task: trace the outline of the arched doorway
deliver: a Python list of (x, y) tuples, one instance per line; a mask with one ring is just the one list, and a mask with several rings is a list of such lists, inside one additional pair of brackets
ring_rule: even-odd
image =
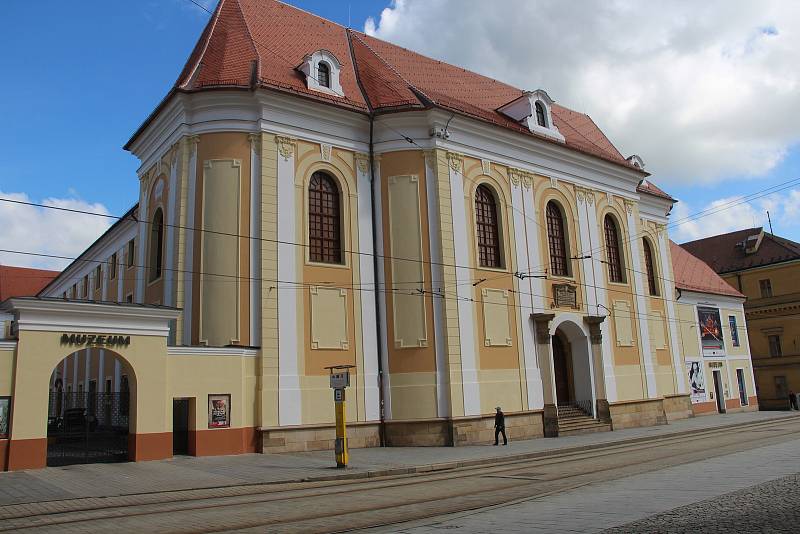
[(108, 349), (89, 348), (77, 351), (65, 357), (54, 368), (50, 378), (47, 429), (47, 466), (56, 466), (87, 463), (104, 463), (129, 461), (129, 435), (132, 418), (131, 407), (131, 389), (135, 383), (135, 377), (129, 364), (119, 355)]
[(556, 329), (551, 339), (553, 360), (553, 368), (556, 404), (559, 408), (559, 412), (573, 411), (577, 410), (588, 416), (595, 416), (594, 390), (588, 337), (580, 327), (571, 321), (564, 321)]

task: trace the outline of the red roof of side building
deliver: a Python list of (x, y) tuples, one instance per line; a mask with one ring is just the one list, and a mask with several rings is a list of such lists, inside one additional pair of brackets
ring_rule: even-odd
[(0, 302), (4, 301), (9, 298), (23, 296), (32, 296), (36, 295), (52, 280), (60, 273), (56, 271), (29, 268), (8, 266), (0, 265)]
[(670, 241), (670, 251), (672, 259), (674, 278), (676, 288), (704, 293), (744, 298), (745, 296), (726, 282), (708, 265), (674, 242)]
[[(160, 107), (176, 92), (192, 92), (220, 88), (254, 89), (258, 87), (290, 93), (363, 113), (408, 110), (435, 107), (470, 117), (549, 142), (561, 143), (533, 132), (496, 110), (526, 94), (523, 90), (450, 64), (432, 59), (398, 46), (347, 28), (276, 0), (221, 0), (170, 93)], [(554, 123), (563, 136), (567, 147), (646, 174), (626, 160), (588, 115), (554, 104), (551, 109)], [(298, 70), (307, 55), (319, 50), (327, 50), (341, 62), (340, 81), (343, 95), (326, 94), (307, 88), (304, 74)], [(159, 106), (126, 145), (127, 149), (158, 112)], [(671, 197), (658, 190), (666, 199)]]

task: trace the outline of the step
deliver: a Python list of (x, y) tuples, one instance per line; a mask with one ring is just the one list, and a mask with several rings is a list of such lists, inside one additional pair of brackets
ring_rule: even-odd
[(600, 423), (588, 427), (584, 427), (572, 429), (563, 429), (559, 428), (559, 436), (577, 435), (601, 432), (611, 431), (611, 425), (609, 424)]

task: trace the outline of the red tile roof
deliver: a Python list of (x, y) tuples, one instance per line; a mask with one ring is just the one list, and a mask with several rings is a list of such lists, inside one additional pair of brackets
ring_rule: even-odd
[(765, 232), (756, 251), (748, 254), (741, 245), (748, 237), (760, 235), (764, 229), (758, 227), (728, 233), (689, 242), (680, 245), (685, 249), (707, 263), (718, 273), (722, 274), (789, 261), (800, 259), (800, 243), (796, 242)]
[(37, 295), (45, 286), (60, 273), (56, 271), (8, 266), (0, 265), (0, 302), (12, 297)]
[(722, 279), (711, 267), (676, 243), (670, 241), (670, 251), (672, 259), (674, 278), (676, 288), (704, 293), (714, 294), (744, 298), (742, 294)]
[(675, 202), (675, 199), (651, 182), (645, 179), (641, 181), (637, 187), (637, 191), (641, 193), (645, 193)]
[[(219, 88), (253, 89), (258, 87), (296, 94), (360, 112), (409, 110), (436, 107), (473, 118), (554, 143), (558, 141), (536, 134), (496, 110), (502, 106), (522, 96), (524, 91), (501, 82), (431, 58), (339, 25), (275, 0), (221, 0), (189, 58), (175, 86), (162, 105), (177, 91), (191, 92)], [(564, 137), (566, 146), (643, 173), (624, 158), (589, 116), (558, 105), (552, 105), (553, 122)], [(340, 82), (344, 95), (331, 95), (308, 89), (304, 75), (297, 68), (308, 54), (323, 49), (331, 52), (341, 62)], [(130, 145), (153, 117), (152, 115), (125, 146)]]

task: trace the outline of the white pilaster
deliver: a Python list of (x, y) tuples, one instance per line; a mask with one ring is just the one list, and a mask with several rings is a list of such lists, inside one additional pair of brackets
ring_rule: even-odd
[[(428, 224), (432, 279), (432, 290), (436, 295), (444, 286), (443, 254), (441, 244), (441, 230), (438, 188), (438, 179), (436, 171), (436, 151), (430, 151), (425, 157)], [(444, 323), (444, 300), (443, 292), (441, 297), (433, 296), (433, 313), (436, 365), (436, 373), (437, 413), (439, 417), (450, 417), (449, 386), (448, 388), (449, 371), (444, 337), (446, 329)]]
[(142, 184), (143, 189), (140, 193), (138, 232), (138, 241), (136, 249), (136, 264), (134, 268), (136, 275), (136, 280), (134, 301), (138, 303), (143, 303), (144, 299), (144, 291), (147, 274), (145, 269), (146, 261), (147, 240), (149, 225), (149, 215), (148, 210), (149, 192), (146, 188), (146, 183)]
[(178, 168), (179, 152), (175, 150), (170, 167), (170, 173), (168, 178), (169, 188), (168, 197), (166, 205), (167, 207), (166, 248), (164, 258), (164, 264), (166, 268), (163, 270), (164, 282), (162, 303), (167, 306), (173, 306), (175, 301), (174, 286), (176, 275), (176, 226), (178, 207), (178, 184), (177, 175)]
[(632, 203), (625, 201), (627, 216), (628, 236), (630, 255), (630, 264), (632, 268), (629, 272), (633, 275), (636, 298), (638, 317), (633, 318), (639, 326), (640, 346), (645, 370), (648, 398), (656, 398), (658, 394), (653, 362), (654, 354), (650, 341), (649, 328), (649, 321), (650, 315), (642, 275), (644, 268), (641, 260), (640, 249), (641, 238), (638, 231)]
[(187, 191), (186, 222), (186, 229), (184, 235), (185, 246), (184, 265), (184, 295), (183, 318), (183, 344), (189, 346), (192, 341), (192, 323), (193, 289), (194, 248), (195, 234), (193, 230), (195, 226), (195, 208), (197, 173), (197, 137), (190, 139), (189, 146), (190, 148)]
[(128, 243), (125, 243), (122, 248), (117, 251), (117, 293), (116, 297), (118, 302), (124, 302), (124, 283), (125, 263), (124, 252)]
[[(518, 293), (520, 322), (522, 326), (522, 346), (524, 359), (528, 409), (542, 409), (544, 404), (541, 376), (536, 355), (535, 328), (531, 315), (534, 311), (534, 299), (538, 299), (540, 304), (542, 292), (532, 286), (533, 280), (540, 284), (540, 279), (528, 277), (519, 281), (520, 293)], [(535, 226), (532, 185), (527, 177), (522, 182), (512, 185), (512, 200), (514, 223), (516, 263), (519, 271), (529, 273), (532, 267), (530, 255), (532, 248), (536, 254), (534, 262), (538, 264), (538, 232)], [(529, 224), (533, 225), (530, 229)]]
[(681, 349), (679, 343), (679, 338), (677, 318), (674, 302), (675, 291), (674, 284), (669, 274), (671, 272), (670, 265), (670, 253), (668, 240), (666, 230), (664, 229), (657, 232), (660, 261), (660, 270), (663, 282), (663, 298), (665, 299), (668, 324), (673, 365), (679, 394), (687, 394), (688, 390), (685, 365), (681, 362)]
[[(480, 414), (480, 388), (477, 375), (476, 360), (474, 305), (472, 292), (473, 288), (470, 284), (457, 284), (458, 308), (464, 407), (464, 415), (468, 416)], [(449, 173), (451, 192), (455, 261), (456, 265), (463, 266), (470, 265), (468, 246), (470, 235), (466, 217), (465, 194), (463, 182), (462, 169), (463, 163), (460, 159), (456, 161), (450, 160)], [(471, 269), (464, 267), (456, 267), (456, 280), (467, 280), (472, 276)]]
[(296, 226), (296, 203), (294, 179), (295, 163), (294, 147), (287, 141), (279, 138), (275, 141), (284, 144), (278, 155), (277, 175), (278, 211), (278, 279), (281, 281), (276, 289), (278, 298), (279, 362), (279, 424), (283, 426), (288, 425), (297, 425), (302, 423), (301, 397), (298, 362), (299, 358), (297, 292), (293, 289), (280, 289), (282, 284), (288, 288), (298, 281), (297, 249), (293, 243), (300, 242)]
[(357, 176), (357, 198), (359, 247), (361, 254), (358, 255), (360, 277), (363, 290), (361, 294), (361, 312), (364, 388), (366, 420), (376, 420), (380, 419), (380, 402), (378, 368), (378, 340), (377, 323), (375, 315), (375, 295), (384, 287), (375, 287), (373, 247), (373, 215), (371, 207), (371, 184), (368, 159), (364, 155), (359, 155), (356, 162)]

